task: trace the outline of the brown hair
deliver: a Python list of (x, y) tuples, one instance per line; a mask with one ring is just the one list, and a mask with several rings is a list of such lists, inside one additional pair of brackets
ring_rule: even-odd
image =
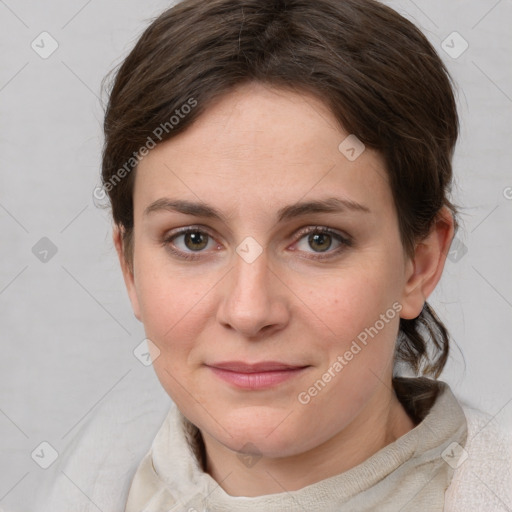
[[(145, 147), (169, 139), (185, 130), (206, 110), (213, 100), (226, 94), (236, 85), (252, 81), (315, 95), (326, 104), (346, 131), (356, 135), (365, 145), (379, 151), (385, 160), (398, 217), (401, 237), (406, 253), (412, 256), (416, 242), (427, 235), (442, 207), (447, 206), (455, 217), (457, 208), (448, 200), (452, 178), (451, 161), (459, 129), (456, 105), (449, 74), (436, 52), (420, 30), (392, 9), (372, 0), (184, 0), (157, 17), (145, 31), (118, 70), (112, 85), (104, 123), (105, 141), (102, 166), (102, 179), (109, 196), (114, 221), (121, 229), (126, 259), (131, 269), (133, 262), (133, 186), (138, 154)], [(395, 354), (395, 368), (402, 362), (418, 375), (440, 375), (446, 363), (449, 351), (449, 332), (426, 302), (420, 315), (414, 320), (401, 319)]]

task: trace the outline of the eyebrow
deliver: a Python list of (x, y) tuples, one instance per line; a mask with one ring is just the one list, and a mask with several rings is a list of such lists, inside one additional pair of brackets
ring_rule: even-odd
[[(282, 208), (277, 212), (278, 222), (281, 222), (309, 214), (316, 213), (342, 213), (348, 211), (357, 211), (367, 213), (371, 213), (370, 209), (366, 206), (348, 199), (335, 197), (330, 197), (325, 199), (312, 201), (300, 202)], [(216, 209), (210, 206), (205, 203), (182, 200), (175, 200), (163, 197), (150, 204), (144, 211), (144, 217), (148, 216), (153, 213), (161, 211), (174, 211), (179, 213), (218, 220), (225, 223), (227, 222), (226, 216)]]

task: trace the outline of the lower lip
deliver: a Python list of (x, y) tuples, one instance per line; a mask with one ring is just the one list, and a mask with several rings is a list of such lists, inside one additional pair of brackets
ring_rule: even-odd
[(306, 368), (306, 367), (294, 369), (270, 371), (250, 373), (243, 373), (221, 369), (220, 368), (210, 367), (214, 374), (226, 382), (240, 388), (252, 390), (258, 390), (273, 387), (301, 374)]

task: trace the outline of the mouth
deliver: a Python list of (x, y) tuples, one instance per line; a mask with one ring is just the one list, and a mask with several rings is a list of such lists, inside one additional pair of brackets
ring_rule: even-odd
[(276, 386), (302, 374), (310, 365), (296, 365), (273, 361), (267, 361), (256, 363), (247, 363), (239, 361), (229, 361), (209, 364), (207, 366), (217, 377), (235, 387), (250, 390), (257, 390), (269, 388)]

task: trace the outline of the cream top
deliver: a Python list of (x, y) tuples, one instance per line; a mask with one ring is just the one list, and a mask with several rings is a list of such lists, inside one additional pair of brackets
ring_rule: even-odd
[[(417, 511), (442, 512), (445, 499), (445, 491), (449, 485), (458, 459), (467, 440), (467, 424), (463, 409), (446, 382), (421, 378), (400, 378), (407, 387), (419, 382), (438, 387), (439, 391), (435, 401), (426, 414), (414, 428), (393, 442), (384, 447), (360, 464), (342, 473), (297, 490), (255, 497), (237, 497), (227, 494), (210, 475), (202, 470), (187, 432), (190, 425), (175, 405), (170, 410), (155, 438), (149, 451), (141, 461), (130, 486), (125, 512), (158, 511), (219, 512), (269, 512), (296, 511), (319, 512)], [(397, 397), (408, 407), (397, 391)]]

